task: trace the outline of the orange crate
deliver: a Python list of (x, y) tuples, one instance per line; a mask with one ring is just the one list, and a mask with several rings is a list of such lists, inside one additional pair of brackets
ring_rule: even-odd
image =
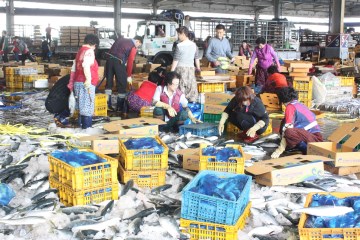
[(92, 188), (108, 186), (118, 182), (117, 176), (118, 160), (99, 153), (97, 153), (89, 149), (84, 150), (78, 150), (81, 151), (90, 152), (94, 153), (107, 161), (103, 163), (94, 164), (76, 168), (66, 163), (61, 160), (54, 157), (49, 154), (48, 156), (48, 160), (50, 164), (50, 177), (57, 178), (62, 185), (67, 186), (75, 191), (87, 190)]
[(225, 83), (198, 83), (198, 92), (201, 93), (206, 93), (206, 92), (210, 93), (221, 92), (225, 92)]
[[(327, 240), (331, 239), (338, 240), (360, 240), (360, 228), (304, 228), (307, 217), (306, 213), (302, 213), (300, 219), (298, 226), (299, 235), (301, 240)], [(334, 192), (328, 193), (321, 192), (319, 193), (309, 193), (306, 198), (305, 207), (309, 206), (312, 200), (313, 195), (316, 194), (325, 195), (330, 194), (334, 196), (339, 198), (343, 198), (353, 196), (360, 196), (360, 193), (353, 192), (351, 193)], [(324, 235), (328, 235), (330, 234), (343, 235), (343, 238), (324, 238)]]
[(95, 97), (95, 108), (100, 107), (108, 106), (107, 105), (107, 95), (105, 94), (96, 94)]

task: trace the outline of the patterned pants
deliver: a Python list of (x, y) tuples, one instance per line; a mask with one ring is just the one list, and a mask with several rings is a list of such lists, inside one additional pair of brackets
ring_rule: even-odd
[(289, 128), (285, 130), (284, 136), (286, 139), (288, 149), (289, 148), (293, 148), (297, 146), (300, 142), (308, 143), (309, 142), (322, 142), (323, 140), (321, 133), (311, 133), (305, 130), (306, 129), (294, 128)]
[(91, 85), (88, 91), (86, 88), (85, 90), (84, 83), (80, 82), (75, 82), (74, 85), (74, 93), (76, 101), (76, 105), (74, 109), (79, 110), (81, 116), (93, 116), (94, 112), (95, 91), (95, 86)]
[(128, 95), (127, 99), (128, 101), (128, 105), (130, 109), (131, 110), (135, 112), (140, 112), (140, 109), (145, 106), (151, 106), (151, 103), (141, 98), (137, 95), (136, 95), (132, 92)]
[(261, 68), (258, 64), (256, 67), (255, 82), (256, 85), (262, 87), (264, 87), (268, 77), (267, 69), (265, 69)]
[(196, 80), (195, 73), (195, 68), (193, 67), (178, 67), (174, 70), (181, 75), (180, 84), (180, 89), (185, 95), (186, 99), (190, 102), (197, 102), (198, 100), (198, 93)]

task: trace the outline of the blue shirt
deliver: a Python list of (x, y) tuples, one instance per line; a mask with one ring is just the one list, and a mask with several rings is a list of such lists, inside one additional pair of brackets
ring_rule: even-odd
[(210, 39), (209, 45), (206, 52), (206, 58), (211, 62), (215, 62), (220, 57), (227, 57), (231, 59), (233, 57), (228, 39), (227, 40), (224, 36), (220, 41), (220, 39), (215, 37)]

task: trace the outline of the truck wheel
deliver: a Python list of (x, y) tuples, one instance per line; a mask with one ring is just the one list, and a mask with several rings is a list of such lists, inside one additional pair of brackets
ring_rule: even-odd
[(166, 67), (167, 66), (171, 65), (173, 59), (171, 55), (163, 54), (156, 56), (154, 60), (154, 63), (158, 64), (162, 64), (161, 65)]

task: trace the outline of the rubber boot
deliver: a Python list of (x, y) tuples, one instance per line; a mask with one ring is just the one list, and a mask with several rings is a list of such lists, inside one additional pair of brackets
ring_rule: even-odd
[(91, 128), (92, 126), (92, 116), (81, 116), (82, 129), (84, 129)]
[(296, 145), (296, 148), (300, 150), (304, 156), (305, 155), (307, 154), (307, 143), (303, 141), (300, 142), (300, 143)]
[(123, 110), (125, 101), (125, 98), (123, 97), (119, 97), (118, 95), (117, 100), (116, 111), (119, 112), (121, 112), (122, 114)]
[(112, 95), (112, 90), (110, 89), (106, 89), (105, 91), (105, 95), (106, 94), (108, 99), (107, 100), (108, 110), (113, 111), (114, 111), (114, 108), (112, 106), (112, 99), (111, 101)]

